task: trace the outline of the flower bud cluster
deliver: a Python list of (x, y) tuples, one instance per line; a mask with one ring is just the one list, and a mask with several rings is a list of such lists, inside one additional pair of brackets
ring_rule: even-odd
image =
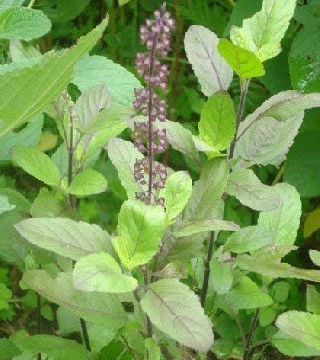
[(170, 49), (170, 45), (171, 31), (174, 25), (174, 21), (170, 18), (170, 14), (166, 10), (166, 5), (164, 4), (159, 11), (154, 11), (154, 20), (147, 20), (146, 25), (140, 26), (140, 41), (146, 45), (148, 52), (142, 53), (138, 53), (136, 57), (136, 66), (138, 74), (143, 77), (145, 84), (145, 88), (141, 89), (135, 89), (135, 95), (134, 108), (147, 118), (147, 122), (135, 122), (134, 127), (134, 143), (141, 153), (146, 154), (145, 158), (136, 161), (134, 168), (135, 179), (142, 185), (148, 185), (148, 190), (137, 194), (137, 198), (147, 203), (157, 203), (163, 205), (165, 200), (156, 198), (155, 191), (164, 187), (167, 174), (165, 166), (159, 163), (154, 160), (154, 155), (161, 153), (166, 149), (167, 141), (166, 130), (155, 126), (155, 121), (165, 122), (166, 116), (166, 100), (158, 95), (165, 91), (167, 87), (167, 80), (169, 71), (167, 64), (162, 64), (157, 57), (166, 57)]

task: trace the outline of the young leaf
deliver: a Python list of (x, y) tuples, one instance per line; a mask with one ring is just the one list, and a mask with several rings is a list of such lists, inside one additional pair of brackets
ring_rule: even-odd
[(75, 176), (70, 185), (66, 190), (66, 192), (75, 195), (79, 197), (91, 195), (100, 193), (105, 191), (107, 187), (107, 181), (102, 174), (93, 169), (89, 168), (85, 168), (85, 169)]
[(265, 228), (276, 232), (276, 236), (273, 242), (276, 245), (293, 245), (296, 239), (296, 235), (300, 224), (301, 208), (301, 203), (299, 194), (294, 187), (285, 183), (275, 185), (274, 188), (276, 190), (281, 201), (279, 207), (270, 211), (262, 211), (259, 216), (258, 225), (265, 227)]
[[(41, 57), (34, 63), (0, 75), (0, 137), (5, 133), (31, 119), (49, 105), (66, 87), (73, 75), (73, 68), (75, 63), (87, 52), (88, 52), (101, 36), (107, 25), (107, 20), (103, 20), (99, 25), (88, 34), (80, 39), (76, 45), (69, 49), (61, 53), (48, 53)], [(26, 91), (25, 84), (32, 84), (30, 91)], [(9, 98), (8, 94), (15, 94)]]
[(56, 279), (51, 278), (44, 270), (29, 270), (24, 273), (22, 282), (50, 301), (66, 308), (75, 314), (83, 318), (96, 324), (103, 325), (110, 329), (118, 329), (125, 325), (127, 317), (119, 298), (114, 294), (99, 293), (97, 292), (90, 293), (74, 289), (72, 279), (72, 274), (68, 273), (60, 273)]
[(198, 220), (190, 222), (182, 222), (173, 232), (174, 236), (181, 237), (193, 235), (198, 233), (212, 231), (236, 231), (240, 230), (239, 226), (232, 221), (228, 221), (217, 219), (212, 218), (210, 219)]
[[(250, 18), (243, 21), (242, 28), (246, 34), (249, 40), (249, 50), (256, 52), (265, 46), (270, 45), (276, 45), (280, 43), (289, 25), (289, 21), (293, 16), (296, 4), (296, 0), (264, 0), (262, 4), (262, 10), (254, 15)], [(265, 58), (265, 60), (279, 54), (271, 52), (269, 57)]]
[(28, 41), (33, 39), (38, 38), (43, 36), (50, 31), (51, 27), (51, 23), (47, 16), (41, 11), (33, 9), (26, 7), (14, 6), (0, 12), (0, 38), (7, 39), (16, 39)]
[(142, 86), (135, 76), (123, 67), (102, 56), (93, 55), (93, 56), (86, 57), (79, 61), (75, 67), (74, 77), (72, 81), (82, 92), (98, 84), (105, 84), (110, 92), (113, 101), (120, 105), (132, 105), (134, 98), (134, 89)]
[(163, 196), (165, 200), (166, 216), (167, 219), (171, 220), (181, 213), (183, 209), (187, 203), (191, 195), (192, 191), (192, 180), (190, 176), (186, 172), (182, 171), (178, 171), (168, 176), (165, 186), (164, 190), (160, 192), (160, 196)]
[(210, 262), (210, 277), (209, 282), (212, 283), (214, 289), (218, 295), (222, 295), (228, 292), (230, 289), (232, 285), (233, 279), (232, 271), (230, 265), (227, 263), (221, 262), (216, 259), (212, 259)]
[(320, 292), (317, 291), (315, 287), (315, 286), (307, 284), (306, 299), (306, 307), (308, 311), (313, 313), (317, 315), (320, 315)]
[(140, 153), (131, 142), (118, 138), (114, 138), (109, 140), (107, 147), (108, 155), (111, 161), (116, 168), (118, 172), (119, 178), (122, 185), (125, 189), (127, 193), (128, 198), (135, 198), (136, 192), (140, 192), (146, 189), (136, 181), (134, 177), (134, 167), (135, 161), (143, 158), (143, 154)]
[(184, 221), (189, 222), (193, 222), (197, 220), (204, 220), (211, 217), (215, 217), (221, 203), (221, 197), (226, 187), (228, 172), (228, 166), (226, 160), (217, 158), (206, 162), (202, 169), (200, 178), (193, 187), (192, 194), (184, 211)]
[(229, 195), (235, 196), (241, 203), (253, 209), (258, 211), (267, 210), (272, 210), (278, 208), (280, 204), (280, 199), (276, 191), (273, 187), (262, 184), (259, 179), (252, 170), (248, 169), (239, 168), (232, 171), (228, 179), (226, 191)]
[(55, 164), (49, 157), (49, 156), (40, 151), (35, 148), (18, 146), (11, 150), (12, 160), (18, 164), (25, 171), (34, 177), (48, 185), (54, 187), (60, 185), (60, 176), (59, 171)]
[(209, 98), (204, 105), (201, 114), (200, 121), (198, 125), (200, 138), (218, 150), (224, 150), (229, 147), (235, 135), (236, 123), (236, 115), (233, 102), (230, 96), (227, 92), (223, 92), (219, 91), (209, 97)]
[(265, 293), (248, 277), (244, 276), (226, 295), (226, 301), (235, 309), (253, 309), (268, 306), (273, 303), (272, 299), (269, 295)]
[(4, 196), (1, 196), (0, 194), (0, 214), (4, 212), (9, 211), (15, 208), (16, 207), (15, 205), (11, 205), (8, 201), (8, 198)]
[(20, 235), (22, 236), (31, 243), (40, 247), (54, 252), (62, 256), (68, 257), (73, 260), (77, 260), (84, 256), (102, 251), (106, 251), (112, 254), (112, 248), (109, 234), (97, 225), (74, 221), (66, 218), (31, 218), (22, 221), (15, 226)]
[(119, 213), (118, 220), (118, 238), (114, 239), (113, 244), (121, 261), (128, 269), (132, 269), (137, 266), (147, 263), (157, 252), (165, 229), (165, 213), (161, 206), (150, 206), (138, 200), (129, 200), (124, 202)]
[(320, 267), (320, 251), (314, 250), (309, 250), (309, 254), (310, 258), (314, 264)]
[(224, 245), (224, 249), (231, 252), (238, 253), (251, 252), (259, 249), (263, 247), (268, 245), (272, 245), (276, 233), (265, 228), (261, 226), (250, 226), (243, 228), (239, 231), (234, 233), (229, 237)]
[(77, 261), (73, 273), (73, 283), (76, 289), (92, 292), (117, 293), (130, 292), (135, 290), (138, 284), (136, 279), (131, 276), (123, 274), (119, 265), (113, 257), (107, 253), (101, 253), (97, 254), (93, 254), (83, 257)]
[(209, 319), (204, 315), (204, 311), (196, 295), (186, 285), (181, 283), (176, 279), (162, 279), (150, 285), (147, 292), (143, 297), (140, 303), (143, 310), (149, 317), (152, 323), (163, 332), (182, 344), (191, 348), (202, 351), (208, 351), (213, 343), (213, 336), (212, 327)]
[(191, 64), (201, 86), (201, 89), (204, 95), (210, 96), (217, 91), (227, 90), (231, 82), (233, 75), (232, 70), (225, 60), (220, 56), (217, 50), (218, 39), (216, 35), (208, 29), (199, 25), (192, 25), (186, 33), (184, 43), (186, 52), (188, 59)]
[(224, 58), (232, 68), (237, 75), (242, 79), (247, 79), (249, 78), (263, 76), (265, 72), (262, 64), (255, 54), (252, 52), (236, 45), (232, 44), (229, 40), (225, 39), (221, 39), (218, 44), (217, 48), (219, 52)]
[(308, 346), (312, 345), (311, 346), (320, 351), (320, 315), (316, 315), (308, 313), (296, 311), (287, 311), (279, 316), (276, 321), (276, 325), (283, 333), (288, 335)]

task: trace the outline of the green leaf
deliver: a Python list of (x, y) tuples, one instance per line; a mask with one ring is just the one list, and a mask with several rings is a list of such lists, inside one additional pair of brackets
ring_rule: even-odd
[(0, 189), (0, 196), (6, 197), (8, 199), (9, 203), (16, 206), (16, 211), (22, 213), (29, 213), (30, 209), (30, 202), (19, 192), (11, 188), (4, 188)]
[(260, 309), (259, 316), (259, 325), (262, 327), (266, 327), (272, 324), (274, 321), (276, 317), (276, 311), (272, 308), (267, 307), (265, 308)]
[(320, 36), (319, 31), (315, 30), (315, 26), (309, 25), (303, 27), (294, 37), (289, 55), (289, 64), (291, 83), (293, 88), (305, 93), (316, 92), (320, 92), (320, 58), (319, 54), (320, 48)]
[(136, 279), (131, 276), (123, 274), (119, 265), (113, 257), (107, 253), (101, 253), (97, 254), (93, 254), (83, 257), (77, 261), (73, 273), (73, 283), (76, 289), (92, 292), (94, 291), (106, 293), (117, 293), (130, 292), (135, 290), (138, 284)]
[(132, 105), (134, 98), (134, 89), (142, 86), (135, 76), (123, 67), (104, 57), (95, 55), (94, 56), (86, 57), (79, 61), (75, 67), (74, 77), (72, 81), (82, 92), (98, 84), (105, 84), (110, 92), (113, 101), (118, 104), (123, 105)]
[(194, 184), (191, 197), (184, 211), (184, 221), (189, 222), (193, 222), (197, 220), (204, 220), (215, 216), (220, 207), (221, 201), (221, 197), (226, 187), (228, 172), (228, 166), (225, 159), (214, 159), (206, 162), (204, 165), (199, 180)]
[(19, 146), (12, 149), (11, 153), (13, 161), (17, 163), (25, 171), (34, 177), (48, 185), (55, 187), (60, 185), (60, 175), (58, 169), (54, 163), (49, 157), (49, 156), (40, 151), (35, 148), (25, 147)]
[[(271, 343), (283, 354), (292, 357), (314, 357), (320, 356), (320, 350), (316, 350), (315, 348), (308, 346), (279, 330), (271, 339)], [(312, 346), (312, 343), (308, 344)]]
[(271, 231), (276, 232), (276, 236), (273, 242), (276, 245), (290, 245), (294, 244), (300, 223), (301, 209), (301, 203), (299, 194), (294, 187), (285, 183), (275, 185), (274, 188), (277, 192), (281, 201), (280, 205), (277, 209), (269, 211), (262, 211), (259, 216), (258, 225), (262, 226)]
[(235, 309), (253, 309), (268, 306), (273, 303), (272, 298), (261, 290), (249, 277), (245, 276), (226, 294), (226, 301)]
[(213, 337), (212, 326), (209, 319), (204, 315), (204, 311), (200, 304), (197, 296), (184, 284), (175, 279), (162, 279), (150, 285), (147, 292), (143, 297), (141, 301), (141, 306), (143, 310), (149, 317), (152, 323), (163, 332), (182, 344), (197, 350), (204, 351), (208, 351), (213, 343)]
[(320, 351), (320, 315), (316, 315), (308, 313), (296, 311), (288, 311), (288, 312), (281, 314), (277, 319), (275, 324), (283, 333), (290, 336), (308, 346), (312, 345), (311, 346)]
[(113, 245), (121, 261), (128, 269), (132, 269), (137, 266), (147, 263), (157, 252), (165, 229), (165, 213), (161, 206), (150, 206), (138, 200), (129, 200), (123, 203), (118, 216), (118, 238), (113, 239)]
[(0, 195), (0, 214), (4, 212), (9, 211), (15, 208), (16, 207), (15, 205), (11, 205), (9, 202), (7, 197), (3, 196)]
[(30, 354), (45, 353), (50, 356), (51, 360), (57, 360), (61, 359), (66, 360), (71, 360), (75, 359), (80, 360), (86, 360), (87, 356), (85, 348), (80, 344), (74, 340), (64, 339), (63, 338), (51, 335), (33, 335), (35, 336), (30, 336), (15, 342), (15, 345), (21, 350), (23, 354)]
[(40, 247), (54, 252), (62, 256), (68, 257), (73, 260), (77, 260), (90, 254), (102, 251), (112, 252), (112, 248), (109, 234), (97, 225), (83, 222), (78, 222), (65, 218), (31, 218), (22, 221), (15, 226), (20, 235), (22, 236), (31, 243)]
[(105, 191), (107, 187), (107, 181), (102, 174), (95, 170), (90, 168), (86, 168), (75, 176), (70, 185), (66, 190), (66, 192), (77, 196), (77, 197), (81, 197), (100, 193)]
[(36, 58), (41, 56), (41, 53), (36, 47), (29, 43), (23, 41), (11, 39), (9, 43), (9, 51), (13, 62), (19, 62), (24, 59)]
[(24, 273), (22, 282), (50, 301), (55, 303), (68, 309), (72, 312), (88, 321), (111, 328), (119, 329), (126, 324), (127, 317), (119, 298), (114, 294), (99, 293), (97, 292), (90, 293), (74, 289), (72, 279), (72, 273), (62, 273), (55, 279), (51, 278), (44, 270), (30, 270)]
[(284, 169), (284, 180), (295, 187), (302, 197), (314, 197), (320, 195), (320, 190), (318, 185), (320, 180), (320, 160), (318, 155), (320, 151), (320, 132), (312, 131), (307, 131), (298, 135), (288, 154)]
[[(278, 166), (285, 160), (285, 155), (292, 144), (303, 118), (303, 111), (307, 109), (320, 106), (320, 95), (316, 93), (310, 94), (301, 94), (295, 91), (290, 90), (277, 94), (266, 101), (243, 121), (240, 123), (237, 135), (237, 141), (234, 153), (234, 158), (240, 157), (248, 162), (249, 167), (253, 164), (259, 164), (263, 165), (272, 164)], [(284, 122), (284, 124), (280, 124), (276, 122)]]
[[(262, 10), (254, 15), (250, 18), (243, 21), (242, 27), (249, 39), (249, 50), (255, 52), (259, 50), (264, 46), (271, 44), (278, 45), (284, 36), (294, 12), (296, 4), (296, 0), (264, 0), (262, 6)], [(276, 54), (272, 56), (278, 55)]]
[(0, 310), (5, 309), (9, 309), (9, 307), (8, 300), (12, 297), (12, 293), (10, 289), (8, 289), (6, 285), (4, 283), (0, 282)]
[(272, 296), (275, 302), (283, 303), (284, 302), (288, 299), (290, 291), (290, 284), (286, 281), (277, 281), (272, 287)]
[[(90, 0), (55, 0), (49, 2), (51, 8), (44, 7), (45, 11), (51, 19), (55, 22), (60, 23), (64, 23), (73, 19), (79, 15), (86, 7), (89, 4)], [(61, 26), (60, 24), (57, 26)]]
[(256, 55), (252, 52), (248, 50), (244, 49), (239, 46), (232, 44), (232, 42), (226, 39), (220, 39), (219, 43), (217, 48), (219, 52), (224, 58), (232, 68), (238, 76), (242, 79), (247, 79), (249, 78), (263, 76), (265, 72), (262, 64)]
[(309, 254), (310, 258), (315, 265), (320, 266), (320, 251), (313, 250), (309, 250)]
[(308, 311), (313, 313), (317, 315), (320, 315), (320, 292), (317, 291), (315, 287), (315, 286), (307, 284), (306, 299), (306, 307)]
[(225, 60), (220, 55), (217, 50), (218, 40), (217, 36), (207, 28), (199, 25), (191, 25), (186, 33), (184, 43), (186, 52), (188, 59), (191, 64), (201, 86), (201, 89), (204, 95), (210, 96), (217, 91), (227, 90), (231, 82), (233, 75), (232, 70)]
[(167, 219), (171, 220), (181, 213), (188, 201), (191, 195), (192, 191), (192, 180), (188, 173), (182, 171), (178, 171), (168, 176), (165, 184), (165, 188), (161, 191), (159, 195), (164, 197), (165, 201), (166, 217)]
[(0, 8), (0, 12), (1, 12), (5, 10), (14, 6), (19, 6), (23, 4), (24, 2), (24, 0), (2, 0), (1, 3)]
[(160, 360), (161, 358), (161, 352), (160, 348), (156, 342), (153, 338), (149, 338), (145, 339), (145, 346), (147, 350), (147, 356), (146, 354), (147, 359), (154, 360)]
[(38, 144), (40, 137), (43, 124), (43, 115), (37, 117), (32, 121), (24, 128), (18, 132), (11, 131), (7, 133), (1, 137), (0, 160), (11, 160), (10, 150), (16, 146), (23, 146), (34, 147)]
[[(0, 137), (7, 132), (15, 127), (20, 125), (29, 120), (42, 111), (65, 89), (72, 77), (74, 64), (87, 52), (88, 52), (101, 36), (107, 25), (107, 20), (103, 20), (100, 24), (87, 35), (79, 39), (78, 44), (61, 53), (48, 53), (41, 57), (34, 63), (0, 75)], [(25, 84), (32, 84), (29, 91), (25, 91)], [(8, 98), (8, 94), (15, 94)]]
[(265, 246), (272, 244), (275, 236), (275, 232), (269, 230), (261, 226), (250, 226), (243, 228), (239, 231), (234, 233), (229, 237), (224, 245), (224, 249), (231, 252), (238, 253), (251, 252), (259, 249)]
[(218, 150), (224, 150), (228, 148), (234, 138), (236, 126), (236, 115), (233, 102), (230, 96), (227, 92), (222, 92), (218, 91), (209, 98), (204, 105), (201, 114), (200, 121), (198, 125), (200, 138), (217, 149)]
[(228, 292), (230, 289), (232, 285), (233, 281), (233, 276), (231, 268), (229, 264), (227, 263), (221, 262), (216, 259), (212, 259), (210, 262), (210, 277), (209, 281), (213, 286), (214, 289), (218, 295), (222, 295)]
[(232, 171), (228, 179), (226, 191), (229, 195), (235, 196), (241, 203), (253, 209), (258, 211), (267, 210), (272, 210), (278, 208), (280, 204), (280, 199), (276, 191), (273, 187), (265, 185), (262, 183), (252, 170), (248, 169), (239, 168)]
[(67, 213), (69, 209), (64, 199), (56, 195), (50, 193), (47, 188), (42, 188), (33, 202), (31, 206), (30, 213), (33, 218), (42, 218), (47, 217), (51, 218), (58, 217), (63, 217)]
[(214, 231), (236, 231), (240, 230), (239, 226), (232, 221), (228, 221), (212, 218), (210, 219), (199, 220), (188, 222), (182, 222), (173, 232), (174, 236), (178, 237), (182, 237), (192, 235), (203, 232)]
[(2, 338), (1, 340), (0, 338), (0, 360), (11, 360), (15, 358), (15, 356), (17, 356), (21, 354), (21, 353), (18, 348), (11, 340), (6, 338)]
[(51, 23), (47, 16), (41, 11), (25, 7), (15, 6), (17, 7), (11, 7), (1, 12), (0, 13), (0, 38), (7, 39), (18, 39), (27, 41), (44, 36), (44, 35), (50, 31), (51, 27)]

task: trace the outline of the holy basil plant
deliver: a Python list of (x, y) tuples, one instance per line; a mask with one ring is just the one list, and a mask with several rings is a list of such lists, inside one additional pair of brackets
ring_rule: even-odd
[[(0, 348), (14, 359), (107, 359), (179, 359), (230, 358), (257, 359), (267, 346), (274, 346), (284, 354), (292, 356), (320, 356), (319, 294), (315, 286), (307, 285), (307, 311), (288, 310), (285, 304), (290, 295), (290, 278), (320, 283), (320, 271), (295, 267), (281, 260), (293, 250), (301, 217), (301, 203), (299, 194), (294, 187), (284, 182), (266, 185), (259, 179), (257, 168), (269, 165), (277, 167), (284, 161), (303, 120), (305, 110), (320, 106), (320, 94), (287, 90), (270, 97), (249, 115), (243, 116), (250, 84), (265, 73), (264, 62), (281, 53), (281, 43), (295, 10), (296, 0), (264, 0), (260, 11), (237, 26), (230, 27), (230, 39), (222, 38), (203, 26), (193, 24), (185, 34), (184, 45), (188, 60), (206, 98), (199, 118), (197, 134), (167, 118), (167, 87), (169, 67), (164, 61), (168, 55), (174, 23), (164, 4), (140, 29), (140, 38), (146, 50), (136, 55), (136, 66), (140, 81), (123, 67), (101, 56), (83, 56), (97, 41), (106, 27), (106, 19), (70, 49), (57, 53), (31, 56), (0, 67), (0, 98), (0, 136), (5, 148), (0, 151), (2, 159), (10, 160), (44, 185), (31, 203), (14, 190), (0, 193), (0, 225), (9, 235), (1, 251), (6, 261), (18, 265), (23, 272), (21, 286), (38, 293), (38, 306), (43, 301), (56, 304), (61, 335), (81, 331), (84, 346), (72, 340), (41, 334), (30, 336), (24, 332), (0, 341)], [(110, 167), (116, 170), (120, 183), (117, 188), (118, 193), (125, 193), (114, 231), (83, 221), (78, 210), (79, 200), (106, 192), (109, 178), (95, 166), (102, 150), (107, 153)], [(42, 126), (42, 112), (54, 120), (61, 139), (60, 144), (50, 156), (34, 146), (38, 139), (32, 140)], [(200, 171), (194, 180), (187, 171), (175, 171), (160, 160), (168, 145), (190, 158)], [(250, 209), (254, 220), (246, 223), (236, 214), (230, 217), (232, 202), (239, 209)], [(234, 77), (240, 85), (240, 100), (233, 99), (229, 90)], [(79, 96), (71, 96), (65, 89), (70, 82), (79, 89)], [(320, 265), (320, 253), (315, 250), (309, 254), (315, 265)], [(33, 84), (31, 92), (25, 90), (26, 82)], [(16, 132), (12, 130), (26, 122), (27, 126)], [(126, 129), (125, 135), (117, 138)]]

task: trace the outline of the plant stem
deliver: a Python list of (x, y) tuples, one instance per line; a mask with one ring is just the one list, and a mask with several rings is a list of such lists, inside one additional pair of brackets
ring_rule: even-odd
[(91, 351), (90, 340), (89, 342), (89, 337), (87, 329), (86, 321), (82, 318), (80, 318), (80, 322), (82, 331), (83, 338), (85, 345), (86, 349), (89, 351)]
[(252, 320), (248, 335), (247, 336), (246, 340), (245, 349), (243, 360), (249, 360), (253, 357), (251, 356), (252, 352), (251, 343), (254, 331), (255, 331), (257, 324), (260, 311), (259, 307), (258, 309), (256, 309), (256, 310)]
[(234, 139), (230, 147), (229, 156), (228, 154), (228, 159), (232, 159), (233, 157), (235, 145), (239, 138), (237, 136), (238, 131), (239, 127), (242, 117), (245, 105), (250, 79), (247, 79), (241, 83), (241, 93), (239, 105), (236, 116), (236, 130)]
[[(38, 293), (37, 296), (37, 334), (41, 334), (41, 297)], [(39, 354), (38, 352), (37, 356), (37, 360), (41, 360), (42, 357), (40, 352)]]
[(28, 8), (32, 8), (34, 5), (36, 0), (31, 0), (28, 6)]
[(208, 289), (208, 286), (210, 274), (210, 262), (212, 258), (213, 254), (213, 249), (215, 238), (215, 233), (212, 231), (210, 234), (207, 257), (204, 266), (205, 266), (204, 273), (203, 283), (200, 296), (200, 300), (202, 307), (204, 307)]

